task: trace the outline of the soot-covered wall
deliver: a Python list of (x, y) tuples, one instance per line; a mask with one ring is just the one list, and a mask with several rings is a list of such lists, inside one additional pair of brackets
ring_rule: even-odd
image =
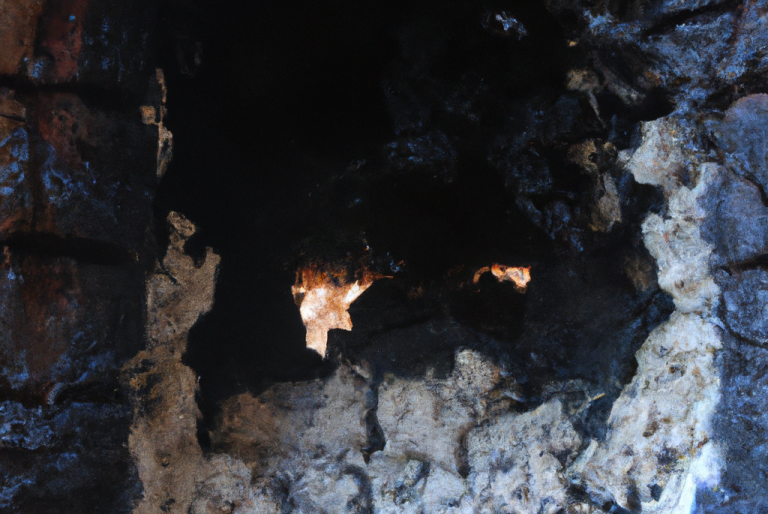
[[(429, 336), (431, 325), (467, 327), (496, 357), (512, 359), (530, 379), (531, 396), (548, 375), (600, 381), (615, 395), (633, 372), (633, 354), (649, 331), (670, 312), (671, 303), (655, 288), (635, 285), (636, 275), (654, 268), (639, 239), (639, 224), (647, 210), (662, 208), (661, 195), (617, 170), (615, 180), (622, 218), (608, 233), (596, 229), (591, 215), (597, 181), (568, 154), (572, 144), (592, 137), (615, 152), (629, 147), (637, 136), (636, 122), (666, 113), (670, 102), (653, 90), (644, 104), (627, 108), (609, 90), (598, 94), (602, 115), (593, 108), (589, 95), (568, 88), (567, 71), (590, 61), (585, 49), (570, 46), (561, 24), (540, 3), (510, 5), (377, 3), (364, 6), (341, 3), (296, 6), (257, 4), (236, 11), (214, 9), (199, 30), (203, 60), (195, 77), (170, 76), (169, 119), (176, 137), (174, 161), (158, 192), (157, 221), (171, 208), (185, 213), (201, 227), (195, 247), (211, 246), (223, 255), (214, 309), (192, 332), (186, 360), (200, 375), (204, 412), (214, 413), (218, 399), (246, 389), (259, 390), (271, 381), (322, 376), (332, 369), (304, 346), (304, 329), (289, 289), (297, 266), (313, 259), (336, 260), (361, 255), (393, 280), (378, 282), (352, 306), (353, 333), (331, 332), (329, 353), (407, 375), (432, 367), (448, 370), (455, 347), (468, 344), (461, 336)], [(495, 262), (532, 266), (533, 281), (526, 296), (483, 279), (481, 295), (464, 284), (477, 269)], [(505, 34), (487, 20), (506, 9), (524, 24), (526, 35)]]
[[(768, 120), (765, 5), (750, 0), (371, 2), (149, 2), (0, 0), (0, 377), (0, 510), (11, 512), (757, 512), (766, 504), (763, 406), (767, 237), (764, 125)], [(352, 330), (330, 330), (324, 356), (308, 348), (300, 304), (309, 297), (297, 277), (319, 277), (338, 290), (364, 277), (373, 284), (348, 307)], [(495, 279), (499, 264), (530, 271), (526, 287)], [(349, 327), (343, 315), (329, 326)]]

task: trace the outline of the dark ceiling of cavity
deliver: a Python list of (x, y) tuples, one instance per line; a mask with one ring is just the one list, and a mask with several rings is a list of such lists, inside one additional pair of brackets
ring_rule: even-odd
[[(551, 378), (583, 378), (606, 390), (605, 409), (594, 408), (595, 427), (634, 369), (633, 355), (649, 331), (672, 311), (669, 299), (657, 290), (637, 291), (625, 272), (626, 262), (648, 262), (638, 226), (646, 212), (662, 204), (656, 191), (615, 170), (624, 221), (606, 235), (589, 229), (590, 179), (565, 158), (570, 144), (592, 138), (610, 142), (620, 151), (636, 142), (636, 121), (661, 116), (670, 109), (661, 94), (650, 94), (648, 102), (632, 112), (606, 90), (597, 96), (603, 120), (597, 118), (586, 96), (566, 89), (566, 70), (588, 64), (588, 58), (540, 3), (520, 2), (201, 2), (167, 18), (178, 25), (166, 41), (169, 125), (175, 136), (174, 160), (160, 187), (156, 205), (157, 231), (163, 248), (163, 221), (168, 210), (181, 211), (202, 228), (187, 250), (194, 254), (211, 245), (222, 257), (214, 308), (192, 331), (186, 360), (201, 378), (201, 405), (209, 420), (219, 399), (247, 388), (256, 391), (275, 381), (306, 379), (327, 374), (337, 358), (370, 363), (375, 372), (415, 376), (430, 368), (447, 372), (455, 347), (473, 345), (507, 364), (526, 387), (530, 405), (536, 404), (539, 385)], [(395, 278), (377, 283), (350, 308), (355, 330), (330, 332), (328, 364), (305, 348), (304, 329), (290, 290), (296, 268), (311, 259), (342, 260), (348, 255), (366, 258), (374, 268)], [(475, 289), (462, 286), (475, 270), (495, 262), (532, 266), (532, 282), (525, 296), (487, 277)], [(503, 11), (523, 24), (526, 37), (506, 37), (483, 26), (484, 16)], [(201, 65), (194, 77), (180, 72), (175, 62), (180, 47), (202, 41)]]

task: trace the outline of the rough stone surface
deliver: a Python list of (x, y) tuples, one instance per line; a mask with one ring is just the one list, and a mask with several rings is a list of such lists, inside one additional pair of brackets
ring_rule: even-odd
[(720, 180), (718, 189), (712, 189), (712, 194), (705, 198), (703, 203), (710, 214), (704, 227), (704, 232), (708, 240), (715, 245), (716, 253), (712, 258), (712, 264), (718, 266), (738, 266), (749, 263), (765, 255), (768, 250), (768, 209), (761, 200), (761, 193), (757, 185), (728, 171)]
[[(17, 508), (37, 509), (67, 495), (66, 490), (82, 488), (82, 501), (71, 509), (129, 509), (134, 487), (125, 480), (135, 480), (119, 439), (127, 437), (130, 412), (117, 387), (115, 370), (141, 346), (143, 272), (134, 262), (146, 249), (145, 232), (150, 216), (155, 183), (140, 172), (145, 168), (142, 157), (153, 153), (153, 146), (135, 113), (125, 112), (119, 104), (85, 102), (79, 91), (29, 88), (22, 78), (3, 88), (0, 112), (0, 238), (4, 240), (2, 377), (4, 391), (32, 406), (39, 402), (56, 442), (41, 449), (39, 469), (31, 455), (17, 454), (20, 462), (25, 462), (25, 486), (10, 493)], [(28, 75), (43, 48), (61, 65), (58, 72), (67, 75), (67, 42), (52, 43), (67, 27), (55, 20), (75, 15), (76, 21), (83, 5), (58, 5), (42, 2), (8, 2), (3, 2), (0, 38), (4, 49), (0, 75), (42, 79)], [(116, 500), (89, 493), (102, 474), (125, 492), (119, 494), (119, 507), (102, 502)], [(63, 458), (71, 464), (58, 466), (71, 480), (53, 478), (42, 490), (38, 485), (49, 460)], [(57, 453), (65, 440), (73, 450), (64, 456)], [(14, 427), (24, 417), (8, 421)], [(70, 424), (83, 423), (81, 430)]]
[(472, 352), (462, 352), (457, 355), (456, 368), (448, 380), (414, 381), (386, 377), (379, 388), (378, 419), (387, 441), (382, 455), (392, 458), (403, 455), (423, 456), (443, 468), (458, 474), (464, 464), (457, 456), (462, 434), (468, 431), (478, 417), (482, 417), (486, 409), (487, 395), (499, 379), (499, 370), (494, 369)]
[(141, 493), (139, 477), (127, 445), (133, 412), (117, 371), (144, 346), (144, 262), (151, 261), (154, 243), (148, 233), (157, 183), (154, 174), (158, 138), (140, 121), (139, 103), (154, 101), (147, 82), (154, 70), (150, 41), (158, 6), (147, 2), (114, 3), (82, 0), (51, 1), (5, 0), (0, 2), (0, 239), (3, 252), (0, 268), (0, 384), (2, 424), (0, 451), (0, 511), (14, 513), (130, 512)]
[[(765, 128), (768, 118), (768, 6), (764, 0), (549, 0), (513, 3), (503, 9), (474, 2), (376, 7), (369, 13), (342, 3), (330, 16), (317, 10), (207, 3), (0, 0), (0, 445), (0, 508), (3, 512), (392, 513), (761, 512), (767, 508), (766, 344), (768, 340), (768, 164)], [(293, 345), (279, 302), (293, 309), (281, 274), (306, 253), (349, 255), (350, 241), (365, 248), (366, 259), (395, 279), (374, 285), (336, 326), (357, 330), (328, 336), (328, 361), (296, 353), (273, 368), (272, 356)], [(212, 307), (219, 257), (205, 246), (214, 246), (234, 262), (248, 262), (228, 276), (241, 293), (256, 283), (272, 283), (285, 296), (251, 293), (214, 312), (223, 323), (206, 332), (212, 349), (188, 348), (190, 330)], [(184, 199), (178, 202), (206, 224), (200, 234), (185, 216), (170, 214), (168, 252), (156, 261), (152, 211), (164, 218), (168, 204), (152, 205), (158, 180), (166, 176)], [(533, 279), (524, 298), (483, 276), (472, 284), (470, 272), (492, 261), (532, 267)], [(168, 118), (165, 74), (157, 66), (177, 59), (169, 75), (188, 109)], [(189, 34), (193, 23), (204, 24), (215, 59), (201, 67), (204, 46)], [(169, 169), (173, 141), (169, 127), (179, 134), (184, 166)], [(228, 325), (245, 326), (239, 337), (263, 353), (229, 343)], [(216, 390), (208, 372), (231, 381)], [(200, 70), (204, 82), (186, 82)]]
[[(67, 401), (53, 407), (25, 408), (14, 402), (3, 402), (2, 409), (4, 432), (0, 449), (0, 476), (4, 477), (0, 491), (0, 509), (6, 512), (87, 512), (105, 509), (114, 512), (127, 513), (141, 492), (135, 468), (124, 445), (127, 439), (131, 412), (127, 405), (115, 402), (111, 403), (85, 398), (87, 401)], [(80, 491), (80, 495), (72, 497), (72, 490)]]
[(87, 106), (79, 96), (71, 93), (55, 92), (36, 95), (24, 101), (30, 119), (26, 122), (0, 117), (0, 209), (3, 219), (0, 229), (0, 237), (6, 238), (20, 232), (52, 234), (64, 238), (84, 238), (115, 245), (112, 251), (125, 260), (132, 260), (145, 250), (145, 232), (149, 219), (155, 184), (154, 162), (157, 137), (141, 122), (138, 113), (107, 112)]
[(181, 362), (190, 329), (212, 306), (216, 276), (220, 259), (210, 248), (206, 248), (204, 258), (196, 260), (185, 253), (185, 245), (197, 230), (193, 223), (173, 211), (168, 218), (170, 233), (169, 246), (164, 257), (147, 280), (147, 330), (148, 346), (123, 367), (123, 380), (133, 393), (134, 411), (129, 440), (129, 448), (143, 486), (143, 496), (133, 509), (133, 513), (156, 512), (210, 514), (222, 512), (271, 514), (281, 512), (280, 503), (253, 486), (250, 469), (239, 459), (227, 454), (203, 454), (197, 439), (197, 425), (200, 415), (195, 399), (197, 381), (193, 371)]
[(324, 455), (328, 458), (343, 457), (362, 462), (361, 449), (366, 444), (366, 433), (362, 421), (365, 411), (367, 389), (363, 380), (348, 369), (341, 367), (327, 383), (317, 382), (302, 384), (279, 384), (256, 398), (246, 394), (230, 399), (224, 404), (220, 427), (214, 433), (213, 444), (226, 449), (235, 448), (238, 456), (250, 466), (257, 466), (266, 475), (275, 475), (285, 471), (284, 460), (297, 452)]
[[(59, 396), (72, 390), (92, 385), (113, 375), (115, 368), (137, 351), (143, 317), (141, 313), (141, 288), (135, 286), (142, 276), (135, 269), (78, 263), (72, 259), (19, 254), (5, 247), (6, 262), (0, 271), (0, 323), (2, 330), (0, 337), (0, 376), (6, 390), (31, 396), (42, 403), (54, 404)], [(126, 284), (116, 292), (113, 286), (116, 282)]]
[(717, 304), (719, 291), (709, 270), (710, 258), (714, 247), (703, 239), (700, 219), (704, 220), (704, 211), (699, 206), (699, 200), (710, 185), (715, 182), (722, 170), (719, 166), (707, 163), (701, 166), (699, 184), (692, 190), (682, 186), (669, 200), (669, 218), (665, 219), (655, 214), (650, 214), (643, 225), (644, 238), (650, 252), (656, 258), (658, 265), (658, 280), (660, 287), (668, 292), (674, 298), (677, 309), (682, 312), (695, 312), (706, 316), (712, 314)]
[[(721, 479), (717, 487), (700, 487), (696, 498), (699, 511), (709, 513), (759, 512), (768, 506), (763, 483), (768, 472), (764, 465), (766, 457), (765, 438), (765, 350), (757, 345), (765, 344), (765, 296), (766, 210), (764, 195), (764, 136), (760, 121), (764, 116), (765, 95), (751, 95), (740, 99), (727, 110), (722, 121), (713, 123), (713, 133), (722, 152), (728, 171), (717, 189), (712, 191), (702, 203), (709, 217), (705, 233), (716, 249), (712, 261), (718, 268), (716, 278), (723, 291), (720, 313), (725, 331), (723, 339), (724, 347), (717, 360), (722, 376), (721, 399), (714, 422), (714, 439), (720, 444), (724, 462)], [(759, 26), (758, 20), (745, 18), (751, 27)], [(752, 16), (758, 4), (749, 4), (747, 11)], [(741, 45), (741, 52), (751, 53)]]
[(684, 83), (685, 94), (677, 97), (682, 102), (689, 102), (703, 99), (707, 93), (713, 76), (717, 75), (719, 68), (726, 58), (729, 48), (729, 40), (735, 32), (736, 16), (730, 12), (713, 18), (705, 17), (677, 25), (668, 32), (648, 37), (643, 46), (657, 63), (651, 68), (656, 80), (666, 87), (674, 90)]
[(219, 258), (208, 248), (204, 259), (198, 267), (193, 258), (184, 254), (184, 244), (195, 232), (195, 226), (180, 214), (170, 213), (168, 221), (171, 232), (169, 247), (161, 264), (157, 263), (154, 274), (147, 279), (147, 348), (141, 351), (123, 367), (124, 380), (135, 395), (134, 418), (129, 439), (129, 447), (137, 466), (144, 490), (143, 497), (133, 512), (188, 512), (195, 495), (197, 469), (205, 469), (205, 462), (196, 437), (196, 425), (199, 413), (195, 400), (197, 382), (193, 371), (180, 362), (186, 345), (188, 331), (201, 315), (211, 308)]
[[(653, 332), (638, 354), (638, 373), (614, 405), (609, 420), (609, 433), (604, 443), (593, 442), (569, 472), (581, 483), (585, 484), (590, 492), (629, 509), (643, 508), (643, 512), (688, 512), (680, 504), (687, 472), (697, 457), (702, 454), (712, 434), (711, 419), (719, 398), (719, 373), (714, 361), (715, 355), (721, 344), (715, 328), (694, 314), (674, 313), (672, 319)], [(657, 486), (662, 494), (656, 494)]]
[(663, 120), (644, 125), (643, 142), (626, 164), (639, 181), (658, 185), (664, 189), (668, 202), (667, 218), (651, 213), (643, 224), (644, 242), (658, 264), (658, 283), (675, 299), (676, 311), (669, 320), (654, 330), (636, 355), (638, 368), (634, 378), (614, 404), (608, 422), (609, 429), (605, 442), (592, 441), (569, 472), (575, 482), (603, 501), (614, 502), (626, 509), (647, 512), (690, 512), (695, 500), (696, 487), (702, 483), (716, 485), (720, 466), (717, 442), (712, 442), (715, 409), (720, 399), (720, 372), (714, 358), (722, 346), (715, 319), (720, 293), (708, 266), (715, 246), (704, 240), (701, 226), (708, 213), (701, 205), (711, 188), (722, 180), (723, 168), (713, 163), (702, 163), (693, 175), (694, 181), (681, 180), (681, 170), (695, 160), (684, 155), (694, 127), (688, 125), (688, 138), (674, 137), (680, 130), (679, 120)]
[(768, 95), (762, 94), (757, 94), (744, 97), (735, 102), (726, 112), (722, 121), (713, 125), (713, 131), (718, 143), (725, 154), (725, 161), (740, 177), (755, 181), (764, 190), (768, 184), (768, 155), (766, 151), (766, 140), (765, 125), (768, 118)]
[(768, 344), (768, 273), (763, 268), (745, 271), (727, 279), (724, 294), (725, 321), (732, 331), (750, 341), (760, 344)]
[(767, 454), (768, 421), (765, 414), (766, 401), (768, 390), (768, 354), (764, 348), (760, 348), (732, 337), (725, 337), (723, 350), (718, 361), (722, 376), (721, 401), (717, 408), (712, 439), (721, 445), (725, 464), (719, 484), (715, 487), (703, 487), (699, 489), (697, 497), (698, 512), (711, 513), (760, 512), (768, 507), (768, 497), (764, 485), (768, 477)]
[(765, 3), (760, 1), (751, 0), (743, 3), (738, 21), (735, 25), (734, 38), (730, 45), (729, 54), (721, 64), (719, 72), (720, 78), (730, 84), (738, 84), (742, 82), (749, 82), (752, 76), (764, 73), (768, 64), (763, 49), (768, 41), (768, 26), (766, 22), (766, 15), (768, 8)]
[(127, 86), (143, 82), (148, 70), (147, 63), (151, 48), (144, 44), (154, 31), (157, 10), (149, 3), (114, 4), (87, 0), (69, 0), (62, 2), (48, 2), (33, 0), (5, 0), (0, 6), (3, 21), (0, 27), (0, 37), (5, 51), (0, 64), (0, 75), (17, 75), (36, 83), (66, 83), (71, 82)]
[[(449, 378), (409, 380), (386, 376), (377, 388), (343, 365), (329, 379), (302, 384), (280, 384), (256, 397), (246, 394), (228, 400), (212, 436), (215, 451), (237, 456), (252, 472), (254, 491), (261, 491), (262, 509), (278, 504), (298, 512), (332, 512), (342, 507), (353, 512), (394, 513), (398, 512), (463, 513), (492, 511), (529, 512), (555, 512), (566, 505), (566, 482), (563, 472), (581, 442), (559, 400), (552, 401), (529, 413), (519, 414), (491, 408), (499, 391), (512, 390), (501, 378), (499, 369), (477, 352), (465, 350), (456, 354), (456, 366)], [(379, 431), (386, 441), (382, 450), (368, 455), (366, 448)], [(236, 509), (245, 504), (242, 499), (235, 502)], [(250, 503), (257, 501), (251, 492)]]
[(697, 175), (698, 164), (701, 160), (700, 153), (695, 145), (696, 141), (696, 128), (693, 121), (680, 117), (673, 116), (642, 123), (642, 143), (631, 155), (626, 166), (638, 182), (661, 187), (668, 195), (682, 185), (690, 185)]
[(4, 49), (3, 54), (0, 58), (0, 75), (14, 75), (18, 73), (23, 65), (32, 57), (37, 24), (38, 19), (43, 8), (43, 2), (39, 0), (22, 1), (10, 0), (4, 0), (0, 5), (0, 46)]
[(571, 462), (574, 452), (580, 448), (581, 440), (564, 414), (562, 404), (556, 400), (545, 404), (534, 410), (521, 415), (503, 414), (486, 425), (469, 433), (467, 440), (468, 461), (470, 471), (469, 480), (476, 498), (475, 511), (498, 511), (555, 513), (567, 506), (566, 481), (562, 471)]
[(593, 229), (605, 232), (610, 231), (614, 224), (622, 223), (621, 208), (621, 201), (614, 178), (608, 173), (602, 171), (610, 168), (614, 163), (617, 157), (615, 146), (609, 142), (602, 143), (598, 141), (589, 140), (572, 146), (568, 152), (568, 159), (577, 165), (593, 179), (595, 185), (594, 194), (596, 200), (593, 205), (591, 219)]

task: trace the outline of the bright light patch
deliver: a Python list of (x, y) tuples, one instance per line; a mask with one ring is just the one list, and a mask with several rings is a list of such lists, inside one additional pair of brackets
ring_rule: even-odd
[(355, 278), (354, 282), (348, 282), (345, 268), (328, 271), (326, 267), (310, 266), (298, 270), (295, 284), (292, 288), (294, 299), (299, 308), (301, 316), (307, 332), (306, 338), (307, 346), (325, 357), (327, 344), (327, 332), (332, 329), (351, 330), (353, 326), (348, 311), (349, 306), (376, 280), (383, 277), (365, 270)]
[(485, 273), (489, 271), (496, 277), (499, 282), (508, 281), (513, 282), (517, 291), (524, 293), (527, 288), (527, 284), (531, 281), (530, 270), (530, 266), (526, 267), (510, 267), (498, 264), (494, 264), (490, 267), (483, 267), (474, 274), (473, 283), (477, 284), (481, 276)]

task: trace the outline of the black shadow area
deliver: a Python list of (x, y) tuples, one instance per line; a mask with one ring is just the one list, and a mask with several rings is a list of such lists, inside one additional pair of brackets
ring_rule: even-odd
[[(164, 248), (165, 218), (170, 209), (180, 211), (201, 227), (189, 252), (212, 246), (222, 257), (213, 310), (192, 329), (185, 360), (201, 378), (200, 406), (209, 421), (220, 399), (246, 389), (256, 392), (274, 382), (324, 377), (334, 366), (305, 348), (304, 329), (290, 290), (297, 265), (311, 258), (337, 259), (371, 246), (371, 264), (395, 277), (374, 287), (351, 308), (355, 331), (331, 333), (329, 348), (337, 355), (405, 375), (416, 375), (434, 365), (448, 369), (456, 346), (480, 346), (510, 362), (524, 380), (582, 378), (608, 384), (631, 376), (633, 354), (644, 335), (669, 312), (653, 291), (638, 295), (624, 273), (625, 247), (639, 248), (639, 223), (655, 197), (653, 191), (639, 191), (630, 179), (618, 177), (625, 216), (622, 227), (605, 236), (588, 231), (591, 180), (566, 161), (568, 145), (592, 137), (610, 138), (610, 126), (599, 124), (587, 100), (565, 89), (565, 71), (587, 60), (572, 48), (542, 2), (411, 2), (399, 1), (247, 2), (198, 0), (185, 6), (182, 17), (173, 1), (165, 5), (166, 22), (179, 24), (167, 39), (168, 125), (174, 134), (174, 160), (160, 186), (155, 211), (159, 248)], [(495, 262), (534, 266), (534, 285), (526, 297), (484, 278), (477, 291), (465, 285), (476, 269)], [(525, 25), (528, 34), (521, 39), (482, 27), (484, 17), (503, 11)], [(178, 61), (189, 47), (200, 50), (201, 64), (195, 75)], [(615, 127), (632, 127), (631, 113), (619, 112)]]

